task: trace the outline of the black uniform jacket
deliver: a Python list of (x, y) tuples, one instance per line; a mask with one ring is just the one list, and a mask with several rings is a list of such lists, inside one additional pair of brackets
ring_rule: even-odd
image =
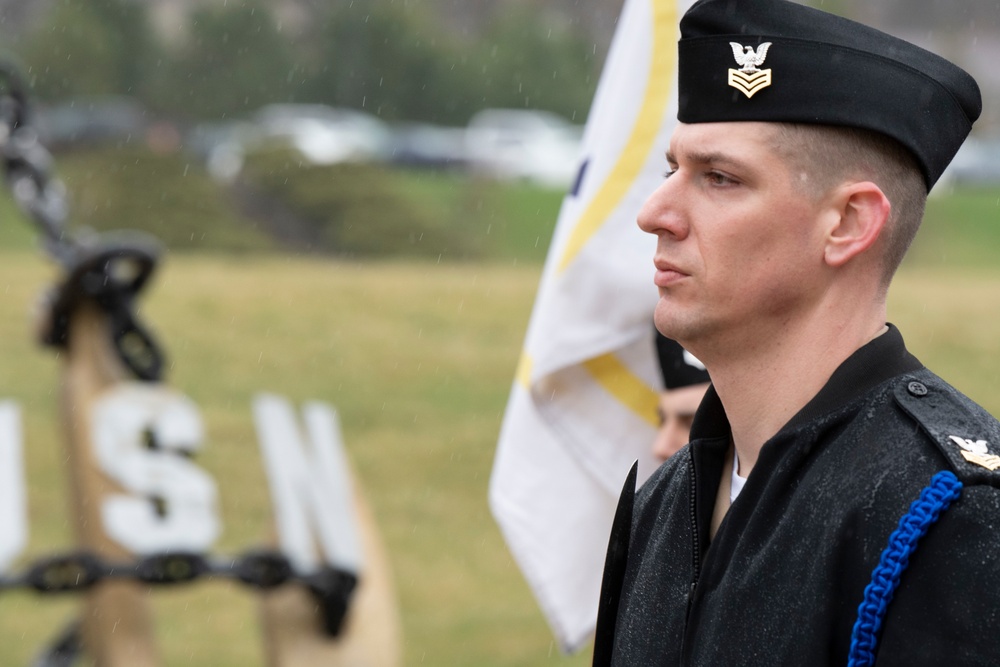
[[(710, 389), (695, 418), (691, 443), (657, 470), (633, 498), (634, 472), (622, 496), (606, 562), (594, 657), (594, 665), (801, 666), (846, 665), (852, 630), (866, 587), (893, 530), (937, 471), (952, 470), (964, 484), (960, 495), (919, 542), (886, 613), (879, 639), (876, 666), (1000, 665), (1000, 473), (989, 469), (1000, 449), (1000, 423), (927, 369), (905, 349), (900, 333), (892, 328), (856, 352), (838, 368), (825, 387), (764, 446), (742, 492), (731, 506), (713, 541), (708, 531), (731, 429), (717, 395)], [(988, 451), (970, 463), (962, 451), (981, 448), (984, 440)]]

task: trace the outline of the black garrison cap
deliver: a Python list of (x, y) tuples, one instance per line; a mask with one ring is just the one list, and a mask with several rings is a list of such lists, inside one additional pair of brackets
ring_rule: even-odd
[(656, 349), (664, 382), (665, 389), (673, 389), (711, 381), (709, 375), (703, 364), (692, 355), (684, 350), (680, 344), (656, 331)]
[(680, 21), (679, 64), (679, 121), (689, 123), (732, 121), (792, 122), (856, 127), (876, 131), (894, 138), (916, 155), (929, 191), (969, 133), (983, 106), (978, 85), (968, 73), (938, 55), (864, 25), (786, 0), (698, 0)]

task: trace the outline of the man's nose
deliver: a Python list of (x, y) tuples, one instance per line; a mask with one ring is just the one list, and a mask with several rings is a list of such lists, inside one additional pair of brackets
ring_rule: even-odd
[(684, 238), (687, 234), (687, 223), (682, 211), (682, 177), (676, 174), (665, 180), (647, 199), (640, 210), (637, 219), (638, 225), (642, 231), (653, 234), (661, 234), (666, 233), (677, 238)]

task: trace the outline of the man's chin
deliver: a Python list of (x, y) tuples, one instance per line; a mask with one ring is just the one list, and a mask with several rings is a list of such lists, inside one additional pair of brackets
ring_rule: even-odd
[(680, 308), (667, 297), (663, 295), (656, 305), (654, 312), (654, 322), (656, 327), (660, 333), (669, 338), (680, 341), (677, 336), (682, 335), (683, 331), (687, 328), (684, 323), (685, 318)]
[(692, 346), (696, 346), (698, 341), (705, 331), (705, 323), (691, 313), (680, 307), (661, 298), (654, 312), (654, 323), (658, 331), (663, 335), (676, 341), (684, 348), (690, 350)]

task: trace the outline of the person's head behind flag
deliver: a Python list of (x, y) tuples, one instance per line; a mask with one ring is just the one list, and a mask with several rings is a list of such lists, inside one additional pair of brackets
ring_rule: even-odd
[(659, 419), (659, 427), (653, 443), (653, 453), (659, 460), (664, 461), (675, 453), (688, 442), (691, 425), (696, 411), (710, 382), (709, 375), (703, 364), (677, 342), (655, 331), (656, 350), (664, 387), (659, 397), (657, 410)]

